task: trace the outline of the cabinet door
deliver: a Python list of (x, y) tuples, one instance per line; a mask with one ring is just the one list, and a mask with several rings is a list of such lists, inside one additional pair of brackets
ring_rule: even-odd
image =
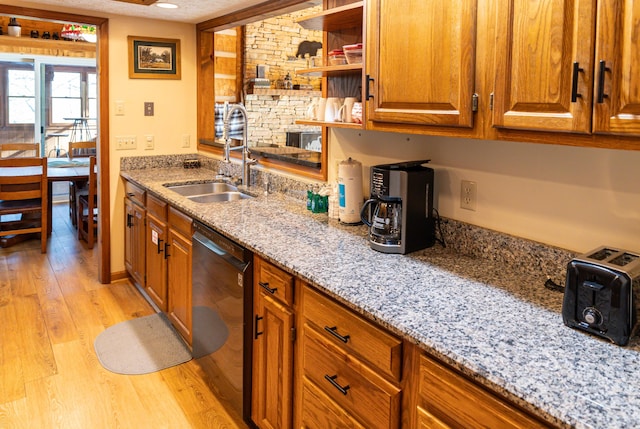
[(145, 282), (145, 229), (144, 225), (145, 221), (145, 210), (136, 204), (132, 202), (129, 198), (125, 198), (125, 267), (136, 283), (144, 288)]
[(260, 287), (256, 285), (254, 289), (254, 305), (255, 309), (254, 322), (254, 333), (252, 399), (252, 420), (260, 429), (289, 429), (292, 425), (292, 407), (293, 387), (292, 382), (293, 360), (293, 344), (292, 331), (294, 324), (294, 315), (290, 309), (260, 291)]
[(593, 45), (595, 0), (510, 0), (502, 3), (498, 11), (493, 123), (497, 127), (524, 129), (589, 133), (592, 129), (590, 124), (593, 88)]
[(124, 242), (125, 250), (124, 248), (125, 258), (125, 268), (127, 272), (132, 273), (133, 271), (133, 250), (132, 246), (133, 238), (133, 202), (128, 198), (124, 198), (125, 210), (125, 238)]
[(640, 1), (636, 0), (598, 0), (596, 44), (596, 93), (594, 107), (594, 133), (625, 134), (640, 135), (640, 54), (639, 44), (640, 34)]
[(191, 344), (192, 338), (192, 291), (191, 287), (192, 283), (192, 248), (191, 239), (185, 237), (171, 229), (169, 232), (169, 245), (166, 250), (168, 263), (167, 267), (168, 273), (168, 316), (174, 326), (188, 343)]
[(161, 311), (167, 312), (167, 260), (165, 254), (165, 249), (167, 241), (167, 224), (150, 214), (147, 214), (147, 230), (146, 235), (147, 239), (146, 248), (146, 291), (149, 296), (155, 303)]
[(392, 123), (465, 127), (473, 127), (472, 103), (475, 80), (476, 0), (436, 0), (414, 1), (376, 0), (367, 5), (366, 73), (373, 80), (368, 83), (372, 99), (367, 102), (367, 120)]

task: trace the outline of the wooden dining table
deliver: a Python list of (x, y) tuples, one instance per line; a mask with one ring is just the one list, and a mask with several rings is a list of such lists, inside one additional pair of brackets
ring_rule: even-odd
[[(71, 182), (77, 182), (88, 181), (89, 177), (89, 158), (75, 158), (71, 159), (63, 158), (48, 158), (47, 167), (48, 189), (48, 234), (50, 235), (52, 231), (52, 209), (53, 183), (62, 181)], [(18, 170), (16, 169), (11, 169), (11, 174), (32, 174), (34, 167), (29, 167)], [(5, 169), (0, 168), (0, 176), (4, 174), (8, 174)]]

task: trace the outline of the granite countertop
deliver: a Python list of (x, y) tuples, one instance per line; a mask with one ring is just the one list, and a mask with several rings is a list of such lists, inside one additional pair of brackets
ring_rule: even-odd
[(628, 347), (620, 347), (563, 325), (561, 314), (562, 294), (541, 287), (546, 279), (544, 274), (523, 273), (484, 259), (461, 256), (439, 246), (406, 255), (383, 254), (368, 248), (365, 226), (345, 226), (327, 218), (326, 214), (310, 214), (302, 201), (277, 193), (265, 195), (261, 190), (256, 198), (224, 203), (200, 204), (192, 202), (163, 186), (163, 184), (213, 179), (212, 170), (186, 170), (179, 168), (154, 168), (122, 171), (121, 175), (246, 247), (281, 266), (397, 334), (411, 341), (480, 382), (497, 391), (550, 422), (565, 427), (588, 428), (640, 428), (640, 341), (633, 337)]

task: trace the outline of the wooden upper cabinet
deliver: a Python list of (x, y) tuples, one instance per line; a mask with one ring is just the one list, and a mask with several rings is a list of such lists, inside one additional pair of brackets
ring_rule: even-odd
[(367, 3), (366, 73), (370, 79), (367, 84), (371, 98), (367, 103), (367, 121), (406, 124), (473, 127), (473, 98), (475, 82), (475, 56), (477, 0), (427, 0), (416, 2), (375, 0)]
[(638, 44), (640, 37), (640, 1), (634, 0), (598, 0), (595, 63), (596, 92), (594, 104), (594, 113), (593, 132), (598, 133), (640, 135), (640, 50)]
[(591, 118), (593, 90), (593, 57), (595, 0), (510, 0), (501, 5), (498, 11), (493, 123), (497, 127), (524, 129), (589, 133), (591, 129)]

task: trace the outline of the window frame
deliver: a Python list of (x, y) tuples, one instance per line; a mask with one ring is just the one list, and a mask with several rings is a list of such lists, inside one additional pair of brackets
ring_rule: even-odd
[(60, 122), (53, 122), (53, 102), (54, 98), (65, 99), (69, 97), (53, 97), (51, 85), (52, 79), (48, 78), (49, 73), (61, 72), (70, 73), (80, 73), (80, 97), (71, 97), (74, 98), (80, 98), (80, 112), (81, 116), (89, 117), (89, 99), (97, 99), (97, 97), (89, 97), (88, 84), (88, 75), (93, 74), (97, 76), (97, 71), (96, 67), (86, 66), (81, 66), (54, 64), (49, 64), (45, 66), (45, 76), (47, 76), (45, 82), (45, 108), (46, 112), (45, 117), (45, 127), (51, 127), (68, 125), (70, 121)]
[(33, 98), (35, 103), (37, 95), (37, 91), (33, 97), (18, 97), (9, 95), (9, 70), (31, 70), (34, 74), (34, 86), (35, 84), (35, 70), (34, 65), (30, 63), (26, 64), (22, 64), (5, 61), (0, 61), (0, 87), (3, 95), (0, 99), (0, 128), (5, 129), (12, 129), (23, 128), (26, 126), (33, 127), (35, 123), (20, 123), (12, 124), (9, 120), (9, 98)]

